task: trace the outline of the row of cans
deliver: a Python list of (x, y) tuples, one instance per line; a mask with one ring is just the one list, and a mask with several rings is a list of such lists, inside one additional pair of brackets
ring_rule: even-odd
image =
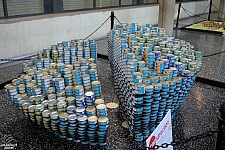
[(133, 135), (136, 141), (142, 141), (150, 135), (155, 129), (169, 110), (170, 108), (173, 114), (184, 101), (192, 87), (198, 71), (200, 71), (202, 64), (202, 53), (194, 50), (194, 47), (187, 42), (167, 36), (165, 30), (157, 27), (153, 27), (149, 24), (141, 26), (135, 23), (131, 24), (121, 25), (117, 25), (114, 30), (110, 31), (108, 34), (109, 54), (109, 58), (115, 83), (115, 87), (120, 104), (119, 106), (119, 110), (124, 119), (128, 122), (130, 131)]

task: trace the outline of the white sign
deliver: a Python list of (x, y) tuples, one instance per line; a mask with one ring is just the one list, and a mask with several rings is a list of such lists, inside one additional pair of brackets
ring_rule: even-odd
[[(146, 143), (147, 147), (152, 148), (156, 145), (160, 146), (164, 143), (168, 143), (168, 144), (172, 142), (172, 131), (171, 114), (171, 110), (168, 111), (168, 112), (161, 122), (150, 136), (147, 140)], [(161, 148), (161, 147), (157, 150), (173, 150), (173, 146), (170, 145), (168, 148)]]

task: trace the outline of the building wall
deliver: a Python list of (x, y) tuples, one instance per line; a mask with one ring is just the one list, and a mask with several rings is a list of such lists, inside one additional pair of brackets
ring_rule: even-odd
[[(21, 18), (17, 18), (5, 20), (0, 20), (0, 54), (1, 52), (0, 59), (12, 58), (33, 53), (40, 51), (45, 48), (49, 48), (51, 44), (55, 44), (64, 40), (78, 39), (87, 37), (91, 33), (105, 21), (109, 16), (112, 9), (121, 22), (125, 22), (129, 23), (136, 22), (140, 24), (147, 24), (145, 23), (157, 24), (158, 20), (158, 16), (159, 10), (158, 5), (145, 5), (143, 6), (137, 6), (107, 9), (67, 13), (46, 15), (40, 16), (36, 16)], [(196, 14), (202, 13), (209, 3), (209, 1), (205, 1), (203, 2), (195, 2), (187, 3), (183, 4), (184, 8)], [(107, 21), (105, 25), (97, 32), (91, 37), (96, 38), (102, 37), (106, 35), (110, 28), (110, 21)], [(180, 18), (188, 17), (182, 10)], [(214, 0), (214, 5), (219, 7), (219, 0)], [(176, 6), (176, 10), (174, 16), (176, 19), (178, 3)], [(213, 7), (213, 11), (215, 10)]]

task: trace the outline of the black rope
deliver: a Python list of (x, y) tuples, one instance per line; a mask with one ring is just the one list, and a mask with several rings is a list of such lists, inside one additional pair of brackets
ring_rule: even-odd
[(119, 23), (122, 25), (122, 24), (116, 16), (115, 17), (115, 18), (118, 22)]
[[(198, 15), (196, 15), (193, 13), (189, 11), (182, 6), (181, 6), (185, 13), (190, 17), (196, 16), (197, 17), (207, 20), (207, 18), (202, 17)], [(189, 15), (191, 14), (194, 16)], [(200, 15), (202, 15), (201, 13)], [(189, 13), (190, 13), (190, 14), (189, 14)]]
[(96, 32), (109, 20), (111, 16), (109, 16), (97, 29), (84, 39), (85, 40), (91, 36)]
[(225, 13), (224, 13), (213, 4), (212, 4), (217, 10), (223, 14), (225, 14)]
[(210, 54), (202, 57), (208, 57), (220, 54), (225, 52), (225, 51), (220, 51), (222, 52), (216, 52), (218, 53)]

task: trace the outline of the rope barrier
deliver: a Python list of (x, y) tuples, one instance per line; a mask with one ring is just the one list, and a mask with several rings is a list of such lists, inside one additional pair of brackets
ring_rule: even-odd
[[(190, 17), (196, 16), (197, 17), (207, 20), (207, 18), (201, 17), (202, 16), (199, 16), (203, 14), (196, 15), (193, 13), (189, 11), (182, 6), (181, 6), (185, 13)], [(189, 15), (191, 14), (194, 16)], [(189, 13), (190, 13), (190, 14), (189, 14)]]
[(85, 40), (91, 36), (96, 32), (109, 20), (111, 16), (109, 16), (97, 29), (84, 39)]

